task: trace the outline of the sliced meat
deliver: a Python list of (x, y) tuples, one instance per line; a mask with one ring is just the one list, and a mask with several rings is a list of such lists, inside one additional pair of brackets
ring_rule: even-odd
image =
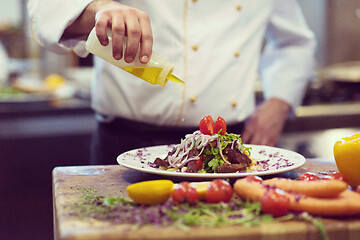
[(209, 144), (204, 147), (204, 150), (202, 154), (203, 160), (206, 161), (210, 160), (215, 156), (211, 155), (207, 155), (203, 154), (207, 151), (205, 150), (210, 150), (211, 152), (211, 148), (210, 144), (214, 147), (212, 148), (216, 148), (217, 146), (217, 141), (211, 141)]
[(199, 155), (200, 151), (197, 149), (192, 149), (189, 151), (188, 158), (191, 158)]
[[(212, 141), (208, 144), (206, 145), (204, 149), (207, 150), (211, 150), (211, 147), (212, 146), (214, 148), (218, 147), (217, 146), (217, 141), (215, 140), (213, 141)], [(211, 146), (209, 145), (211, 144)]]
[(167, 158), (164, 160), (160, 158), (156, 158), (154, 162), (154, 163), (156, 167), (157, 168), (161, 167), (168, 168), (170, 166), (167, 160), (166, 160)]
[(223, 155), (226, 156), (228, 161), (233, 164), (243, 164), (247, 167), (250, 166), (251, 162), (251, 160), (246, 154), (242, 153), (237, 149), (236, 148), (232, 149), (230, 148), (232, 147), (228, 146), (223, 150)]
[(198, 172), (199, 168), (196, 166), (196, 162), (195, 160), (193, 161), (189, 161), (187, 164), (187, 168), (186, 172), (193, 173), (194, 173)]
[[(189, 161), (187, 164), (187, 168), (186, 172), (195, 173), (200, 169), (196, 166), (196, 160), (192, 160), (194, 161)], [(191, 158), (199, 155), (200, 151), (197, 149), (192, 149), (189, 151), (188, 158)]]
[(246, 167), (248, 167), (244, 164), (224, 164), (222, 165), (217, 167), (217, 172), (220, 173), (233, 173), (246, 170)]

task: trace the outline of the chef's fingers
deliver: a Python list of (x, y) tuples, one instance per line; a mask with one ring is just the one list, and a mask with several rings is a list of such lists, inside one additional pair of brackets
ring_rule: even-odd
[(150, 20), (148, 14), (144, 13), (142, 13), (139, 17), (139, 21), (142, 32), (141, 37), (139, 58), (140, 62), (146, 64), (149, 60), (151, 56), (152, 52), (153, 41), (153, 37), (152, 32)]
[(120, 60), (123, 56), (123, 45), (125, 32), (126, 32), (124, 20), (122, 16), (118, 16), (120, 17), (114, 17), (112, 20), (112, 46), (113, 58), (117, 60)]
[(125, 48), (124, 60), (128, 63), (130, 63), (134, 61), (136, 55), (139, 48), (141, 35), (141, 29), (140, 24), (138, 18), (136, 14), (132, 14), (135, 12), (130, 12), (129, 14), (125, 15), (125, 20), (127, 37), (126, 50)]
[(248, 120), (245, 126), (245, 128), (241, 136), (242, 137), (242, 141), (247, 144), (263, 145), (274, 146), (276, 143), (276, 138), (273, 132), (264, 126), (260, 124), (257, 117), (254, 116), (249, 119)]
[(271, 135), (263, 134), (259, 134), (255, 136), (253, 141), (255, 142), (253, 144), (259, 145), (274, 146), (275, 144), (275, 142)]
[(274, 132), (268, 131), (260, 126), (250, 126), (250, 128), (246, 128), (246, 129), (243, 134), (242, 137), (243, 142), (249, 144), (260, 145), (275, 146), (275, 145), (277, 141), (276, 135), (277, 136)]
[[(150, 20), (148, 14), (137, 9), (109, 1), (107, 5), (102, 5), (102, 10), (98, 11), (95, 17), (96, 34), (101, 44), (105, 46), (107, 45), (109, 41), (106, 32), (107, 28), (111, 28), (112, 34), (112, 41), (113, 57), (118, 60), (124, 57), (124, 60), (129, 63), (133, 62), (140, 46), (140, 52), (139, 60), (143, 63), (147, 63), (151, 55), (153, 40)], [(125, 50), (123, 50), (124, 36), (127, 36), (127, 40)]]
[(246, 121), (245, 127), (241, 135), (242, 142), (245, 143), (250, 144), (254, 130), (254, 125), (251, 120), (252, 119), (250, 119)]
[(99, 41), (101, 45), (106, 46), (108, 45), (109, 41), (107, 35), (107, 28), (109, 25), (111, 21), (111, 16), (101, 11), (97, 13), (95, 17), (95, 22), (96, 34)]

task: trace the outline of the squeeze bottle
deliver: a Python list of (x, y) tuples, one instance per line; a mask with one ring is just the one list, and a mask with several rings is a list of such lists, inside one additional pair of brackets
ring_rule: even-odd
[[(164, 87), (169, 80), (177, 83), (183, 86), (184, 82), (172, 74), (174, 67), (165, 57), (153, 51), (148, 63), (143, 65), (139, 60), (139, 49), (133, 62), (129, 63), (125, 62), (123, 58), (119, 60), (114, 59), (112, 55), (112, 45), (111, 30), (108, 28), (107, 33), (109, 40), (109, 44), (106, 46), (101, 45), (96, 35), (95, 28), (93, 28), (88, 37), (86, 44), (86, 50), (91, 53), (120, 68), (148, 82), (152, 84), (157, 84)], [(126, 41), (125, 39), (124, 44), (125, 48)]]

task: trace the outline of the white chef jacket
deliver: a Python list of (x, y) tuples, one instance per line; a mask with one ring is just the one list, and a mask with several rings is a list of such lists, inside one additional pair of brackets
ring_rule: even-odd
[[(125, 0), (120, 2), (137, 8), (149, 14), (152, 26), (154, 41), (153, 50), (167, 57), (175, 66), (173, 73), (185, 82), (184, 87), (169, 81), (165, 87), (150, 84), (96, 57), (94, 62), (96, 74), (92, 83), (92, 106), (97, 113), (160, 125), (173, 126), (197, 126), (200, 119), (205, 115), (210, 115), (216, 118), (219, 114), (230, 124), (245, 120), (255, 109), (254, 84), (258, 76), (262, 80), (265, 98), (277, 97), (287, 102), (294, 108), (300, 104), (308, 81), (313, 69), (315, 43), (314, 36), (307, 26), (298, 4), (295, 0), (169, 0)], [(76, 52), (80, 56), (86, 56), (85, 43), (86, 37), (64, 41), (61, 36), (65, 28), (75, 20), (91, 0), (29, 0), (29, 6), (33, 35), (45, 48), (60, 53)]]

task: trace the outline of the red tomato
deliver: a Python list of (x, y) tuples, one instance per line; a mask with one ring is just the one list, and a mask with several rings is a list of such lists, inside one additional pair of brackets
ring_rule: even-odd
[(200, 169), (203, 167), (203, 161), (201, 157), (200, 159), (196, 160), (195, 163), (197, 168)]
[[(219, 133), (220, 135), (224, 135), (226, 134), (227, 128), (225, 120), (220, 116), (219, 115), (215, 123), (214, 128), (214, 133)], [(221, 133), (220, 131), (221, 129)]]
[(172, 194), (172, 198), (174, 202), (179, 203), (187, 202), (191, 203), (195, 203), (199, 198), (198, 193), (195, 188), (191, 186), (189, 182), (182, 182), (176, 186)]
[(250, 182), (254, 181), (255, 182), (260, 182), (260, 184), (263, 180), (261, 177), (253, 175), (249, 175), (251, 176), (247, 176), (245, 179)]
[(320, 180), (320, 179), (321, 178), (314, 173), (310, 172), (306, 172), (302, 174), (298, 179), (299, 180), (305, 181), (309, 181)]
[(187, 195), (186, 197), (188, 202), (191, 203), (196, 203), (194, 202), (198, 201), (199, 198), (197, 190), (193, 187), (189, 186), (187, 189)]
[(205, 198), (208, 203), (210, 203), (229, 202), (232, 197), (233, 193), (233, 190), (230, 184), (226, 181), (222, 179), (215, 179), (209, 185), (205, 194)]
[(360, 185), (358, 185), (356, 189), (356, 192), (359, 193), (360, 193)]
[(273, 215), (274, 217), (278, 217), (286, 215), (288, 213), (290, 206), (290, 202), (289, 198), (285, 195), (285, 192), (279, 189), (269, 189), (261, 200), (261, 204), (262, 210), (264, 213)]
[(335, 179), (343, 181), (348, 184), (348, 180), (347, 179), (342, 173), (338, 172), (334, 172), (329, 175), (332, 179)]
[(214, 122), (211, 116), (204, 116), (200, 121), (199, 126), (200, 132), (206, 135), (213, 135), (214, 133)]
[(333, 179), (331, 176), (327, 175), (323, 176), (319, 179), (322, 180), (329, 180)]
[(181, 203), (185, 201), (186, 197), (186, 189), (183, 185), (179, 184), (180, 185), (177, 185), (173, 191), (172, 196), (172, 200), (176, 203)]

